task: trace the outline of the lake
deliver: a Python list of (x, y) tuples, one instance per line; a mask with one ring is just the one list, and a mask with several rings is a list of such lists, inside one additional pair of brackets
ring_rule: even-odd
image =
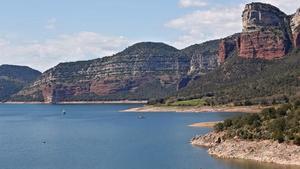
[[(188, 125), (196, 122), (213, 121), (217, 121), (234, 116), (240, 115), (237, 113), (142, 113), (120, 112), (120, 111), (140, 105), (118, 104), (80, 105), (16, 105), (0, 104), (0, 168), (3, 169), (277, 169), (281, 169), (285, 167), (280, 166), (241, 160), (222, 160), (209, 156), (204, 148), (194, 147), (189, 144), (189, 140), (195, 135), (208, 133), (210, 129), (188, 127)], [(140, 115), (144, 116), (144, 119), (137, 119)], [(61, 112), (66, 110), (66, 116)]]

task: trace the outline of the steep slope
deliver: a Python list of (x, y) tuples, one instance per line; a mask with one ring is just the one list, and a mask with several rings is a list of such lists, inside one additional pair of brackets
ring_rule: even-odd
[(213, 41), (198, 45), (194, 45), (180, 51), (180, 50), (162, 43), (144, 42), (136, 44), (115, 55), (94, 60), (68, 63), (62, 63), (47, 71), (36, 81), (31, 85), (12, 97), (11, 101), (41, 101), (50, 103), (74, 101), (91, 101), (114, 100), (122, 100), (126, 99), (135, 100), (143, 100), (153, 98), (162, 98), (174, 94), (181, 87), (187, 84), (182, 83), (182, 79), (189, 79), (190, 76), (207, 73), (217, 67), (218, 47), (219, 40)]
[(16, 93), (21, 90), (24, 86), (28, 85), (31, 82), (37, 79), (37, 77), (41, 75), (39, 71), (23, 66), (5, 65), (1, 65), (0, 68), (0, 101), (4, 101), (8, 99), (11, 95)]
[(185, 98), (195, 97), (212, 96), (207, 100), (210, 100), (212, 104), (224, 104), (234, 102), (238, 104), (242, 104), (247, 101), (260, 104), (276, 102), (285, 102), (289, 98), (299, 97), (300, 86), (300, 54), (299, 49), (287, 55), (284, 59), (272, 61), (257, 59), (245, 59), (235, 56), (230, 58), (220, 67), (215, 71), (203, 76), (201, 76), (194, 80), (185, 88), (179, 92), (178, 97)]
[(77, 101), (112, 100), (131, 99), (147, 99), (151, 97), (163, 97), (176, 91), (177, 83), (182, 76), (186, 75), (189, 70), (190, 59), (183, 53), (172, 47), (162, 43), (155, 43), (146, 42), (136, 44), (115, 55), (94, 60), (82, 62), (67, 63), (63, 63), (47, 71), (34, 83), (14, 96), (13, 100), (17, 101), (26, 100), (36, 100), (48, 102)]
[(217, 63), (218, 55), (218, 48), (220, 41), (221, 40), (215, 40), (211, 41), (205, 42), (201, 44), (196, 44), (186, 48), (181, 51), (191, 58), (190, 68), (189, 75), (199, 74), (204, 73), (206, 73), (217, 68), (218, 66), (218, 61)]
[(219, 46), (219, 53), (218, 62), (222, 65), (211, 73), (194, 78), (187, 87), (179, 91), (178, 97), (189, 98), (208, 96), (214, 96), (209, 99), (211, 102), (223, 104), (224, 103), (235, 102), (237, 103), (251, 100), (252, 103), (283, 102), (290, 98), (299, 97), (299, 85), (300, 69), (299, 64), (300, 60), (300, 56), (298, 40), (299, 32), (299, 9), (294, 15), (288, 16), (272, 5), (260, 3), (252, 3), (246, 5), (243, 15), (243, 32), (226, 38), (222, 39)]

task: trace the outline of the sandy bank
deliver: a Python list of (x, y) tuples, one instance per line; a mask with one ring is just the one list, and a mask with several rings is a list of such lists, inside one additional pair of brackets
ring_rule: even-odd
[(222, 140), (224, 133), (217, 133), (213, 132), (206, 135), (194, 137), (191, 141), (191, 145), (192, 144), (196, 146), (201, 146), (208, 147), (208, 154), (221, 158), (239, 159), (252, 160), (263, 162), (273, 163), (285, 165), (300, 165), (300, 146), (289, 144), (284, 143), (280, 144), (277, 142), (268, 140), (260, 141), (248, 141), (237, 139)]
[(212, 128), (218, 123), (222, 122), (221, 121), (218, 121), (214, 122), (205, 122), (195, 123), (188, 126), (190, 127), (199, 127)]
[(190, 107), (186, 106), (186, 107), (162, 106), (147, 106), (140, 107), (128, 109), (129, 110), (124, 110), (124, 112), (197, 112), (233, 112), (252, 113), (257, 113), (266, 107), (260, 106), (217, 106), (213, 107), (209, 106), (195, 107)]

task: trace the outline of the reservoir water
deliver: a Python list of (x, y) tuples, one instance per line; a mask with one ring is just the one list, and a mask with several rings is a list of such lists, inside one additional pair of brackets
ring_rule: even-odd
[[(188, 142), (194, 135), (207, 133), (210, 129), (188, 127), (188, 125), (196, 122), (213, 121), (218, 121), (240, 114), (236, 113), (143, 113), (144, 119), (139, 119), (140, 113), (122, 112), (120, 111), (140, 105), (116, 104), (88, 105), (10, 105), (2, 104), (0, 107), (0, 169), (282, 169), (284, 168), (291, 169), (295, 168), (241, 160), (225, 160), (214, 158), (208, 155), (206, 149), (192, 146)], [(63, 115), (63, 109), (67, 115)]]

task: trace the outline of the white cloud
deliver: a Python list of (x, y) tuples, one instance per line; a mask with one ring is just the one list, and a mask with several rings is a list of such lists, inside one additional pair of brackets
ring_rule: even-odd
[[(244, 7), (246, 3), (252, 2), (252, 0), (246, 0), (239, 4), (233, 6), (215, 3), (213, 7), (208, 7), (205, 9), (199, 9), (195, 10), (190, 13), (171, 20), (165, 24), (166, 27), (181, 31), (181, 34), (183, 34), (173, 41), (173, 45), (179, 48), (182, 48), (196, 43), (200, 43), (208, 40), (222, 38), (241, 31), (242, 29), (242, 20), (241, 15)], [(289, 14), (294, 13), (299, 6), (300, 8), (300, 0), (260, 0), (260, 2), (268, 3), (277, 6), (285, 12)], [(180, 3), (183, 1), (181, 0)]]
[(166, 25), (167, 27), (179, 30), (183, 32), (183, 35), (176, 40), (174, 44), (177, 47), (181, 48), (195, 43), (199, 43), (208, 40), (212, 39), (221, 38), (232, 34), (241, 31), (241, 17), (242, 7), (224, 7), (222, 8), (215, 8), (207, 10), (198, 10), (170, 21)]
[(47, 22), (46, 26), (45, 24), (45, 29), (52, 30), (56, 29), (56, 27), (57, 19), (55, 18), (50, 18)]
[[(287, 13), (288, 14), (290, 14), (295, 13), (297, 8), (300, 8), (300, 0), (258, 0), (258, 2), (268, 3), (273, 5), (279, 8), (283, 11)], [(249, 3), (253, 1), (249, 0), (247, 2)]]
[(202, 0), (180, 0), (179, 2), (179, 6), (184, 8), (191, 7), (202, 7), (207, 6), (207, 2)]
[(15, 43), (6, 39), (0, 39), (0, 49), (1, 53), (0, 58), (0, 64), (11, 64), (26, 65), (43, 71), (61, 62), (71, 61), (86, 60), (111, 55), (119, 51), (128, 46), (129, 42), (126, 38), (122, 37), (116, 37), (104, 36), (100, 34), (92, 32), (80, 32), (75, 34), (69, 35), (61, 35), (53, 39), (49, 39), (42, 42), (35, 41), (19, 43)]

